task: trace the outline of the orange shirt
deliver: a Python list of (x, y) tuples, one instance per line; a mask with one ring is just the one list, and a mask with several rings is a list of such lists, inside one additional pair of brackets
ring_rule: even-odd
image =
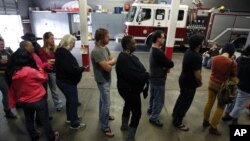
[(230, 75), (231, 74), (232, 76), (236, 76), (237, 71), (237, 63), (231, 59), (227, 57), (220, 55), (213, 57), (212, 59), (211, 74), (210, 79), (216, 83), (220, 84), (224, 82)]

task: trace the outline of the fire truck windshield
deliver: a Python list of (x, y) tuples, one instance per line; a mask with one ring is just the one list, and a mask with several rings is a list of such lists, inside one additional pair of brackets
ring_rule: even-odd
[(132, 7), (127, 16), (127, 21), (129, 22), (133, 22), (136, 12), (137, 8), (136, 6), (132, 6)]

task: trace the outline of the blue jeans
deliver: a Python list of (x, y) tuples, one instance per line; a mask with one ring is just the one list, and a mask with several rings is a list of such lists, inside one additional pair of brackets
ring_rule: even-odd
[(211, 68), (211, 57), (207, 57), (203, 56), (202, 63), (203, 66), (209, 68)]
[(159, 120), (159, 116), (162, 109), (164, 105), (165, 99), (165, 85), (161, 85), (161, 86), (150, 84), (150, 101), (148, 111), (148, 113), (151, 113), (150, 120), (155, 121)]
[(104, 130), (110, 128), (108, 124), (109, 118), (110, 99), (110, 89), (111, 81), (107, 81), (109, 82), (98, 83), (97, 81), (97, 85), (99, 89), (100, 93), (99, 110), (99, 116), (101, 123), (101, 129)]
[(77, 111), (78, 107), (78, 95), (77, 86), (68, 84), (60, 81), (61, 80), (56, 80), (56, 82), (59, 88), (63, 93), (65, 95), (66, 101), (66, 110), (67, 120), (71, 121), (71, 126), (78, 126), (80, 125), (80, 121), (78, 117)]
[(238, 91), (237, 96), (235, 100), (235, 104), (234, 107), (231, 112), (230, 115), (234, 118), (238, 118), (240, 113), (243, 108), (244, 110), (245, 105), (249, 102), (250, 102), (250, 93), (245, 92), (239, 89), (238, 88), (237, 93)]
[(48, 140), (50, 141), (54, 141), (55, 138), (53, 129), (52, 128), (49, 118), (48, 108), (48, 104), (46, 99), (44, 96), (44, 98), (36, 102), (30, 103), (20, 103), (20, 104), (23, 109), (25, 117), (25, 121), (26, 129), (27, 129), (29, 134), (30, 134), (31, 138), (35, 138), (39, 136), (39, 134), (37, 130), (35, 129), (34, 122), (34, 118), (35, 112), (43, 126)]
[(8, 110), (9, 108), (8, 97), (7, 93), (8, 95), (8, 86), (3, 75), (0, 75), (0, 90), (2, 94), (2, 101), (4, 109), (4, 110)]
[(60, 99), (58, 90), (57, 89), (56, 78), (56, 74), (54, 73), (48, 73), (48, 85), (51, 91), (52, 97), (52, 99), (54, 103), (55, 108), (62, 108), (63, 104), (62, 105), (62, 100)]

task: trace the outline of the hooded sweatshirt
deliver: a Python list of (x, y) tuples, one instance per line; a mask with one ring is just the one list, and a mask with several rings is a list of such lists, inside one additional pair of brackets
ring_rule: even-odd
[(25, 66), (16, 72), (12, 77), (12, 81), (11, 85), (9, 89), (9, 95), (8, 93), (9, 100), (9, 104), (10, 108), (13, 108), (15, 106), (16, 102), (21, 103), (32, 103), (36, 102), (40, 100), (45, 97), (46, 92), (44, 86), (43, 88), (43, 84), (47, 79), (47, 74), (41, 69), (37, 70), (28, 66)]

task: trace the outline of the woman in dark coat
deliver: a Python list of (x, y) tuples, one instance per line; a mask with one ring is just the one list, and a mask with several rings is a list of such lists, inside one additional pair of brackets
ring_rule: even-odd
[[(123, 49), (123, 51), (119, 54), (116, 65), (117, 81), (117, 86), (119, 93), (124, 100), (125, 102), (123, 109), (122, 118), (122, 123), (121, 130), (128, 130), (128, 141), (134, 141), (134, 138), (136, 131), (141, 115), (141, 102), (140, 93), (142, 92), (145, 85), (148, 80), (149, 76), (149, 74), (146, 70), (143, 65), (140, 61), (136, 56), (132, 54), (134, 52), (136, 45), (135, 41), (132, 36), (124, 36), (121, 42)], [(131, 120), (129, 126), (128, 128), (128, 124), (130, 117), (130, 112), (132, 112)]]

